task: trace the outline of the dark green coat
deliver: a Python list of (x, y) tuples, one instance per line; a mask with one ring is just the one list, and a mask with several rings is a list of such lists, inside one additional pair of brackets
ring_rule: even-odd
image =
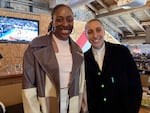
[(142, 89), (139, 72), (138, 71), (135, 63), (128, 49), (124, 46), (117, 44), (113, 44), (106, 42), (105, 43), (105, 53), (102, 70), (103, 71), (99, 70), (99, 69), (98, 65), (94, 59), (94, 58), (91, 47), (86, 53), (85, 51), (85, 64), (87, 88), (87, 94), (89, 113), (138, 113), (140, 107), (142, 95)]

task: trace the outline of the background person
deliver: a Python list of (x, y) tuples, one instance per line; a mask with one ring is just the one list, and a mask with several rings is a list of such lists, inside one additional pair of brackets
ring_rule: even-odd
[(104, 41), (105, 30), (101, 22), (97, 19), (93, 19), (88, 21), (85, 27), (85, 30), (86, 36), (91, 44), (91, 48), (86, 52), (85, 53), (85, 71), (87, 90), (87, 99), (89, 111), (89, 113), (138, 113), (141, 104), (142, 94), (142, 89), (139, 72), (138, 71), (135, 63), (130, 52), (125, 46), (118, 44), (114, 44)]
[(134, 50), (133, 48), (133, 54), (141, 54), (141, 50), (138, 46), (135, 46)]
[[(71, 39), (69, 35), (72, 31), (73, 27), (74, 19), (73, 13), (70, 7), (65, 5), (61, 4), (55, 7), (52, 12), (52, 21), (49, 27), (50, 34), (39, 37), (32, 41), (32, 42), (27, 49), (24, 55), (23, 70), (23, 104), (25, 113), (78, 113), (81, 111), (81, 113), (86, 112), (87, 108), (86, 107), (86, 102), (83, 98), (83, 94), (85, 82), (84, 67), (84, 57), (82, 52), (78, 45)], [(84, 102), (82, 105), (82, 100)], [(81, 110), (81, 105), (83, 109)]]

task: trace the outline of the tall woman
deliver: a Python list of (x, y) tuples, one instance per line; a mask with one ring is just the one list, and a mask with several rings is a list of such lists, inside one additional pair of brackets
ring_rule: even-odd
[[(85, 83), (84, 74), (84, 70), (83, 53), (79, 47), (70, 37), (73, 27), (74, 20), (73, 15), (71, 8), (66, 5), (61, 4), (56, 6), (53, 10), (51, 15), (52, 19), (49, 29), (50, 33), (47, 35), (39, 37), (32, 41), (32, 42), (27, 49), (24, 55), (23, 72), (23, 87), (22, 91), (23, 97), (23, 104), (25, 113), (73, 113), (86, 112), (86, 102), (83, 98), (84, 87)], [(82, 109), (81, 106), (85, 106)]]

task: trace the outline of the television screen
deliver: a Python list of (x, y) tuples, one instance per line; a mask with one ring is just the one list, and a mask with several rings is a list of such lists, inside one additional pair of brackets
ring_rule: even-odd
[(31, 41), (36, 37), (39, 35), (39, 21), (37, 20), (24, 19), (20, 18), (8, 17), (4, 16), (0, 16), (0, 42), (6, 42), (23, 43), (27, 43)]

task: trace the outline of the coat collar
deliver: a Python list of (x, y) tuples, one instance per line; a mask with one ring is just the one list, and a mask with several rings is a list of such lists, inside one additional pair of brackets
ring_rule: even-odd
[[(111, 54), (110, 56), (111, 52), (109, 48), (111, 47), (111, 44), (110, 43), (105, 41), (105, 53), (103, 63), (102, 70), (103, 72), (106, 68), (107, 64), (109, 64), (109, 57), (111, 57)], [(95, 62), (96, 65), (98, 66), (98, 65), (95, 60), (94, 57), (92, 49), (92, 46), (88, 51), (88, 56), (91, 58), (88, 60), (91, 60), (91, 62)]]

